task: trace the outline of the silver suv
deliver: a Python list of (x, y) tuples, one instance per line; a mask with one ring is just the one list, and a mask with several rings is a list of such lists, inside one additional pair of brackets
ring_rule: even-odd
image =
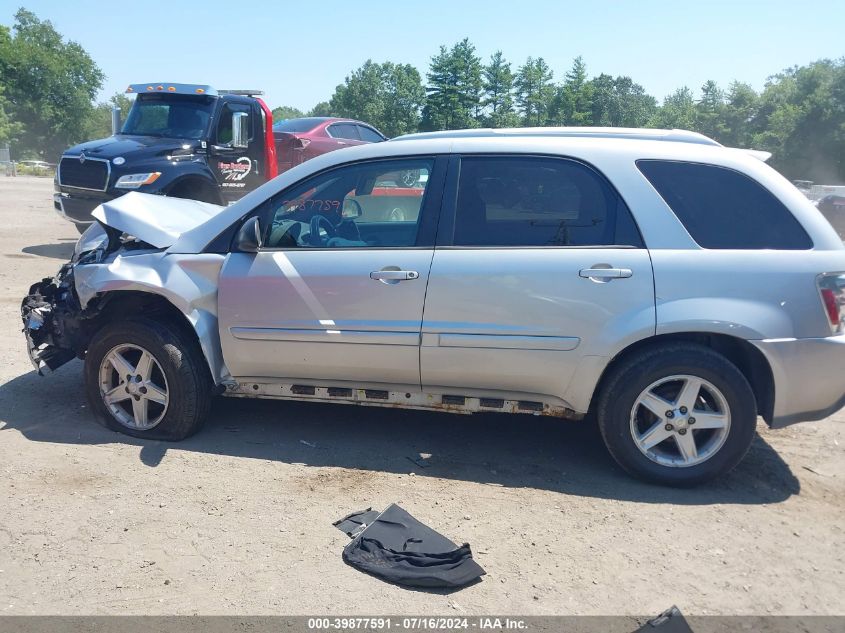
[[(326, 154), (292, 169), (227, 208), (132, 192), (95, 210), (96, 223), (80, 239), (73, 258), (55, 277), (34, 285), (21, 307), (31, 356), (38, 370), (54, 369), (73, 357), (83, 358), (87, 393), (94, 409), (109, 428), (138, 437), (179, 441), (200, 429), (214, 395), (346, 403), (466, 413), (500, 412), (596, 419), (610, 453), (626, 471), (645, 479), (676, 485), (698, 484), (734, 467), (750, 447), (758, 415), (774, 428), (827, 416), (845, 404), (845, 248), (835, 232), (804, 195), (765, 163), (767, 154), (723, 147), (702, 135), (682, 131), (548, 128), (537, 130), (482, 130), (414, 135)], [(419, 174), (411, 187), (399, 181), (407, 173)]]

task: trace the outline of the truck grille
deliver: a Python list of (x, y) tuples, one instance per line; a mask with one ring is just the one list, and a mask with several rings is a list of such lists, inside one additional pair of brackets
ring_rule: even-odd
[(109, 172), (109, 161), (101, 159), (87, 158), (82, 162), (76, 157), (62, 157), (59, 165), (58, 176), (59, 184), (64, 186), (103, 191), (107, 188)]

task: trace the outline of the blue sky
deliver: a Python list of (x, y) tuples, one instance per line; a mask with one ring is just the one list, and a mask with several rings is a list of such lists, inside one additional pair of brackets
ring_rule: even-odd
[(208, 83), (218, 88), (264, 89), (270, 107), (286, 104), (306, 109), (330, 97), (336, 85), (367, 59), (415, 64), (423, 75), (440, 44), (450, 45), (468, 36), (484, 59), (499, 48), (516, 67), (529, 56), (543, 56), (560, 80), (575, 56), (582, 55), (592, 76), (601, 72), (630, 76), (659, 99), (683, 84), (696, 90), (708, 78), (725, 86), (735, 78), (762, 89), (766, 77), (792, 65), (845, 55), (845, 2), (820, 0), (797, 1), (639, 0), (635, 2), (522, 0), (507, 2), (467, 0), (378, 0), (299, 2), (192, 0), (109, 2), (102, 0), (0, 0), (0, 23), (11, 25), (16, 8), (23, 6), (52, 22), (63, 35), (82, 44), (107, 75), (101, 98), (123, 90), (128, 83), (151, 81)]

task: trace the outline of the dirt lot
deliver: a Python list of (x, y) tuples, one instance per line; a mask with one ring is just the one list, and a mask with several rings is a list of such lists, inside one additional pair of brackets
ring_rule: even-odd
[[(18, 308), (30, 283), (54, 273), (71, 254), (76, 230), (52, 212), (50, 179), (3, 177), (0, 184), (0, 614), (316, 614), (649, 614), (676, 604), (687, 614), (845, 614), (845, 414), (775, 432), (761, 424), (752, 452), (732, 474), (707, 487), (684, 492), (637, 483), (620, 472), (605, 453), (598, 434), (589, 426), (531, 417), (463, 416), (337, 406), (219, 399), (205, 431), (182, 444), (142, 442), (106, 430), (93, 422), (82, 392), (81, 362), (75, 361), (48, 378), (37, 377), (26, 356)], [(370, 578), (344, 565), (339, 554), (347, 539), (331, 522), (356, 509), (383, 507), (397, 501), (422, 520), (459, 542), (468, 541), (488, 574), (481, 582), (456, 593), (408, 591)], [(431, 453), (430, 466), (422, 469), (407, 458)]]

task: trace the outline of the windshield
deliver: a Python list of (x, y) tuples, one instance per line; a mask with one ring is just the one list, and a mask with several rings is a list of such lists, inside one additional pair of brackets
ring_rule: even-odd
[(122, 129), (122, 134), (131, 135), (192, 139), (199, 139), (205, 136), (212, 113), (214, 100), (208, 97), (199, 97), (180, 95), (144, 95), (137, 98)]
[(281, 120), (273, 125), (273, 130), (279, 132), (291, 132), (295, 133), (308, 132), (327, 119), (324, 118), (316, 117), (311, 117), (307, 118), (298, 118)]

